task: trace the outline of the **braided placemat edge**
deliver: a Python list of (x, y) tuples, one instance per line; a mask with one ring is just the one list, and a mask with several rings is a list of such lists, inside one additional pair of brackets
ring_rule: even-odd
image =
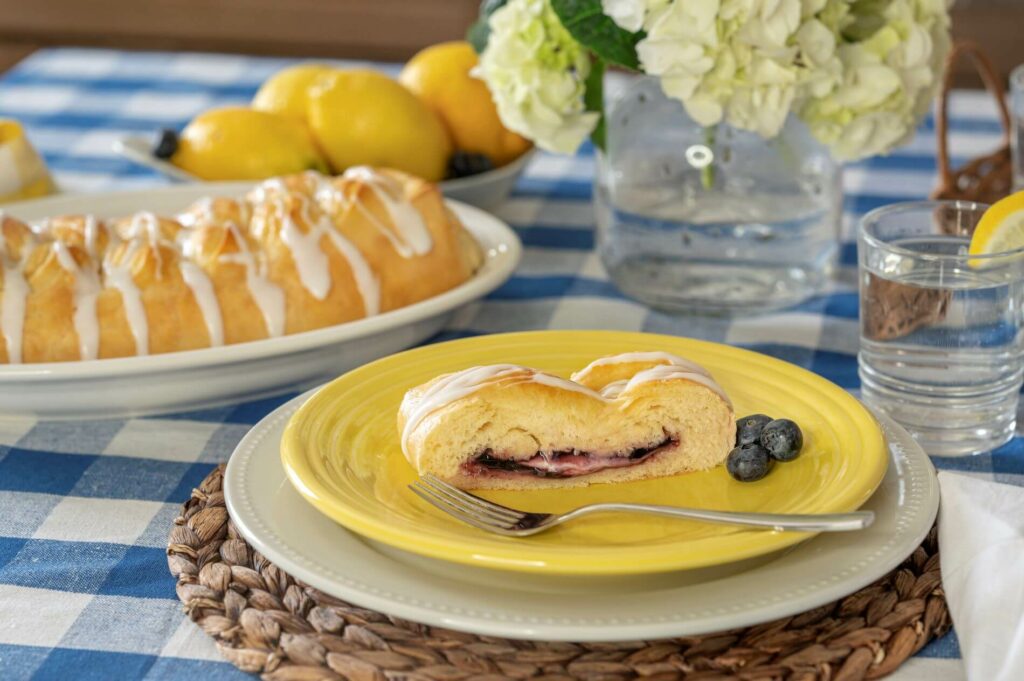
[(176, 592), (188, 616), (213, 638), (224, 657), (241, 670), (261, 674), (266, 681), (487, 681), (510, 680), (553, 681), (625, 681), (630, 679), (704, 681), (857, 681), (887, 676), (951, 625), (941, 585), (936, 530), (896, 569), (878, 581), (841, 600), (795, 616), (751, 627), (695, 637), (615, 643), (569, 643), (511, 640), (480, 636), (414, 623), (348, 604), (295, 580), (248, 545), (229, 519), (222, 492), (223, 466), (218, 467), (191, 493), (169, 536), (167, 552), (169, 570), (177, 580)]

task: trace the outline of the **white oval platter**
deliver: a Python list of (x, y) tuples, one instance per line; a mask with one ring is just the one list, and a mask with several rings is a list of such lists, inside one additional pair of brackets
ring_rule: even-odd
[[(493, 291), (510, 277), (521, 256), (521, 242), (506, 223), (477, 208), (449, 200), (449, 205), (486, 253), (484, 264), (469, 281), (438, 296), (383, 314), (317, 330), (253, 342), (167, 354), (76, 362), (0, 365), (0, 416), (27, 416), (50, 419), (115, 417), (194, 410), (307, 388), (364, 363), (413, 346), (440, 331), (456, 309)], [(4, 212), (28, 222), (66, 213), (91, 213), (103, 218), (125, 215), (141, 210), (172, 216), (205, 195), (242, 196), (254, 183), (203, 183), (136, 191), (58, 196), (3, 206)]]
[(291, 575), (331, 595), (361, 606), (413, 621), (483, 635), (527, 639), (581, 641), (631, 641), (703, 634), (756, 624), (805, 611), (843, 597), (885, 575), (915, 550), (931, 528), (938, 509), (939, 494), (934, 468), (925, 453), (901, 427), (880, 415), (893, 461), (879, 489), (864, 507), (876, 512), (875, 525), (862, 532), (824, 534), (779, 554), (718, 568), (613, 579), (523, 575), (444, 562), (410, 554), (367, 541), (320, 514), (291, 487), (280, 464), (279, 441), (288, 419), (309, 395), (289, 401), (259, 423), (241, 441), (228, 463), (223, 488), (229, 513), (240, 533), (260, 552)]

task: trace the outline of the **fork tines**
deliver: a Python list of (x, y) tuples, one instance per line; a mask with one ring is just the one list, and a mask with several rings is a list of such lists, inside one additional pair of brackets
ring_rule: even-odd
[(432, 475), (428, 474), (409, 486), (414, 493), (435, 507), (475, 527), (492, 532), (504, 533), (514, 531), (519, 523), (526, 515), (464, 491), (447, 483)]

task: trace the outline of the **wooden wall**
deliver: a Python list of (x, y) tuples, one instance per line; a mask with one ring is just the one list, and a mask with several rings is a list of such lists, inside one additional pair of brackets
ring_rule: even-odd
[[(321, 57), (358, 57), (401, 61), (425, 45), (462, 36), (478, 10), (479, 0), (0, 0), (0, 68), (10, 64), (37, 46), (74, 44), (146, 49), (196, 50)], [(1005, 73), (1024, 60), (1024, 42), (1019, 35), (1024, 24), (1024, 0), (959, 0), (954, 7), (955, 34), (983, 43)], [(972, 85), (975, 81), (966, 74), (959, 83)]]
[(478, 0), (0, 0), (0, 44), (29, 46), (59, 44), (93, 45), (143, 49), (201, 50), (261, 54), (403, 60), (425, 45), (462, 36), (477, 14)]

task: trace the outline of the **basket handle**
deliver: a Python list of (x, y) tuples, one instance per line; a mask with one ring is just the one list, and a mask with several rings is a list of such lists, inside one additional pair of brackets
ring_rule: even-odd
[(1003, 130), (1003, 145), (1009, 144), (1011, 124), (1011, 120), (1005, 97), (1003, 81), (997, 70), (987, 55), (976, 43), (965, 41), (955, 43), (946, 60), (943, 82), (936, 117), (938, 152), (937, 158), (942, 186), (952, 186), (953, 174), (950, 165), (948, 145), (948, 102), (953, 80), (953, 65), (963, 55), (970, 56), (986, 88), (996, 101)]

